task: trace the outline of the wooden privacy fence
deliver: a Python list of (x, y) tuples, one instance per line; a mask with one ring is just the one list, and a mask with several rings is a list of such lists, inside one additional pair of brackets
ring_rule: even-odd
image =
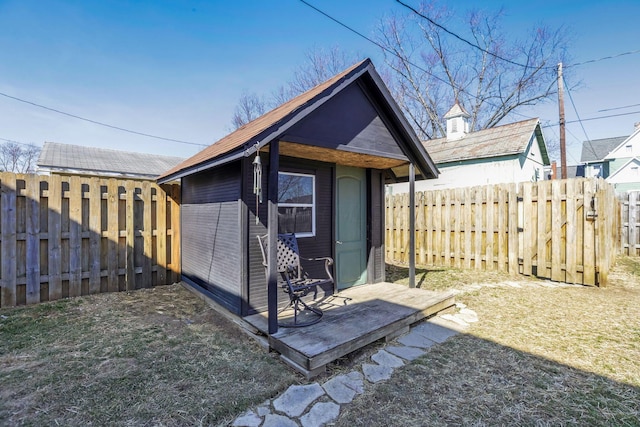
[[(619, 220), (619, 206), (612, 186), (601, 179), (571, 179), (429, 191), (416, 193), (416, 260), (417, 264), (502, 271), (536, 276), (562, 282), (592, 285), (606, 285), (608, 273), (618, 248)], [(408, 193), (386, 197), (386, 256), (389, 261), (407, 262), (409, 242), (409, 200)]]
[(631, 256), (640, 256), (640, 191), (629, 191), (618, 196), (621, 204), (621, 242), (620, 246), (623, 254)]
[(160, 186), (151, 181), (107, 179), (94, 177), (65, 177), (0, 173), (0, 307), (29, 304), (94, 293), (120, 291), (173, 283), (179, 279), (180, 270), (179, 217), (179, 201), (180, 189), (178, 185)]

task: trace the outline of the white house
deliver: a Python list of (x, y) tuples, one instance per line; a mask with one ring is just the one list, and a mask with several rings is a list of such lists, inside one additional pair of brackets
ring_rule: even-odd
[[(438, 179), (432, 180), (416, 181), (416, 191), (517, 182), (545, 180), (544, 168), (550, 164), (546, 146), (539, 120), (536, 118), (470, 133), (468, 119), (470, 115), (457, 102), (444, 117), (446, 121), (447, 137), (424, 141), (423, 144), (440, 171)], [(408, 183), (391, 185), (387, 193), (404, 193), (408, 191)]]
[(632, 190), (640, 190), (640, 123), (636, 124), (635, 131), (627, 138), (619, 144), (616, 148), (606, 155), (604, 159), (608, 164), (609, 175), (604, 179), (614, 185), (616, 192), (624, 192)]

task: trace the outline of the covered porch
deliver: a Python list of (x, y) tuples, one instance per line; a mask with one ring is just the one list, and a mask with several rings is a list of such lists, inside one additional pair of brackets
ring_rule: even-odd
[[(342, 357), (381, 339), (392, 339), (408, 331), (411, 325), (433, 315), (454, 305), (454, 293), (429, 291), (391, 283), (382, 282), (348, 288), (315, 303), (325, 312), (321, 322), (304, 328), (281, 328), (274, 334), (268, 334), (268, 320), (267, 313), (260, 313), (243, 318), (261, 333), (268, 336), (268, 346), (279, 353), (286, 363), (309, 378), (324, 372), (325, 366)], [(286, 317), (289, 313), (283, 312), (280, 317)]]

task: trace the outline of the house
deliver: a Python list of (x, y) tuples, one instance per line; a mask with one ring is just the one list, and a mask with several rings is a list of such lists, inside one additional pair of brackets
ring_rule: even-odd
[(585, 141), (583, 144), (581, 160), (585, 163), (585, 176), (602, 177), (608, 182), (614, 185), (616, 192), (620, 193), (633, 190), (640, 190), (640, 123), (636, 123), (634, 132), (628, 137), (619, 137)]
[[(301, 252), (306, 257), (333, 256), (335, 282), (333, 288), (323, 290), (328, 294), (357, 285), (385, 282), (384, 230), (384, 183), (410, 180), (414, 176), (427, 179), (437, 177), (438, 171), (369, 59), (367, 59), (243, 126), (192, 157), (163, 173), (158, 179), (159, 184), (180, 178), (182, 187), (181, 222), (182, 279), (187, 285), (200, 290), (231, 313), (243, 317), (258, 313), (269, 312), (269, 334), (277, 332), (276, 307), (286, 299), (272, 281), (267, 281), (257, 236), (269, 234), (274, 240), (278, 232), (295, 232)], [(275, 265), (274, 258), (269, 258), (269, 265)], [(268, 276), (275, 277), (274, 266)]]
[[(545, 179), (544, 168), (550, 164), (545, 141), (539, 120), (535, 118), (527, 120), (473, 132), (469, 131), (469, 114), (457, 101), (444, 117), (446, 121), (447, 137), (423, 141), (424, 146), (440, 170), (440, 174), (437, 180), (421, 181), (416, 183), (416, 191), (464, 187), (475, 185), (482, 185), (541, 180)], [(388, 192), (393, 193), (405, 193), (409, 190), (406, 184), (393, 185)]]
[(155, 179), (158, 175), (182, 162), (185, 158), (116, 150), (51, 142), (45, 142), (38, 159), (36, 172), (40, 174), (99, 176), (133, 179)]

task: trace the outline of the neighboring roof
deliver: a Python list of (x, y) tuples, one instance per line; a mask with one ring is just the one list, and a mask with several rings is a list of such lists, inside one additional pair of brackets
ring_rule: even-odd
[(632, 157), (614, 172), (614, 173), (610, 175), (605, 179), (608, 181), (613, 181), (613, 178), (624, 170), (631, 164), (636, 163), (636, 164), (640, 163), (640, 159), (636, 157)]
[(158, 178), (158, 182), (179, 178), (250, 155), (276, 138), (352, 83), (365, 75), (369, 76), (385, 101), (385, 106), (391, 110), (392, 118), (398, 125), (406, 140), (410, 141), (410, 147), (401, 147), (409, 159), (423, 175), (433, 177), (438, 175), (437, 168), (420, 143), (415, 133), (409, 124), (373, 66), (370, 59), (365, 59), (319, 85), (266, 113), (260, 117), (246, 124), (180, 164), (166, 171)]
[(544, 164), (549, 165), (548, 155), (538, 118), (528, 120), (468, 133), (462, 139), (451, 141), (445, 137), (432, 140), (423, 141), (424, 146), (436, 164), (441, 164), (459, 161), (517, 155), (524, 153), (535, 135), (541, 150)]
[(445, 119), (457, 117), (462, 116), (466, 117), (470, 117), (470, 114), (456, 101), (452, 108), (445, 114), (443, 118)]
[(615, 137), (591, 140), (584, 141), (582, 147), (581, 158), (581, 162), (595, 162), (603, 160), (608, 154), (614, 150), (629, 137), (627, 136), (618, 136), (620, 137)]
[(45, 142), (37, 162), (38, 170), (82, 174), (94, 174), (108, 176), (121, 176), (152, 179), (161, 173), (183, 161), (184, 158), (143, 153), (116, 150), (50, 142)]
[[(567, 178), (571, 178), (584, 177), (584, 171), (585, 165), (568, 165), (567, 168)], [(556, 169), (557, 180), (562, 176), (562, 168), (559, 166), (557, 166)], [(552, 171), (550, 167), (546, 170), (548, 179), (552, 179)]]
[[(612, 150), (607, 154), (606, 158), (611, 159), (618, 157), (628, 157), (628, 155), (622, 155), (621, 153), (617, 153), (619, 156), (616, 155), (616, 152), (619, 152), (622, 148), (622, 147), (630, 144), (632, 145), (635, 143), (640, 142), (640, 139), (636, 139), (636, 138), (640, 132), (640, 126), (636, 125), (636, 128), (632, 134), (622, 141), (621, 141), (619, 145)], [(635, 138), (636, 140), (634, 143)]]

